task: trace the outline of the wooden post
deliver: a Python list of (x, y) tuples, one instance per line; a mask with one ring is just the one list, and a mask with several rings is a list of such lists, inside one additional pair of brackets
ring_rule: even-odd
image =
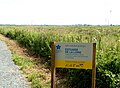
[(95, 62), (96, 54), (96, 43), (93, 43), (93, 57), (92, 70), (92, 88), (96, 88), (96, 60)]
[(55, 44), (56, 43), (52, 42), (51, 47), (51, 88), (56, 88), (56, 81), (55, 78), (56, 80), (55, 75), (56, 71), (55, 64)]

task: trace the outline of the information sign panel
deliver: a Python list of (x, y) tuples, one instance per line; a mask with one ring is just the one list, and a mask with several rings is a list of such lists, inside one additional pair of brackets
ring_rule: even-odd
[(59, 42), (55, 43), (55, 67), (60, 68), (77, 68), (88, 69), (92, 69), (93, 55), (93, 43), (70, 43)]

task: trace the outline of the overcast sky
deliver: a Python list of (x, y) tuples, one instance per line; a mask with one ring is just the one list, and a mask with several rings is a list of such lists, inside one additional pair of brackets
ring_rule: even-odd
[(120, 24), (120, 0), (0, 0), (0, 24), (55, 24), (59, 25), (78, 24), (94, 24), (92, 25), (100, 24), (104, 25), (105, 24)]

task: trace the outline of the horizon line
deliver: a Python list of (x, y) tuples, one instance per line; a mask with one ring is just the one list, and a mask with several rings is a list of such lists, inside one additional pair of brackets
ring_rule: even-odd
[(120, 24), (108, 24), (110, 25), (106, 24), (102, 24), (104, 25), (98, 24), (0, 24), (0, 26), (120, 26)]

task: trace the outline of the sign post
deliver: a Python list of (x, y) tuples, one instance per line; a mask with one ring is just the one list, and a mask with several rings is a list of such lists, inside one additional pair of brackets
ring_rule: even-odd
[(55, 78), (56, 80), (55, 75), (56, 71), (55, 64), (55, 44), (56, 43), (52, 42), (51, 47), (51, 88), (56, 88), (56, 81)]
[(96, 43), (93, 43), (93, 58), (92, 71), (92, 88), (95, 88), (96, 84), (96, 63), (95, 65), (96, 61), (95, 59), (96, 57)]
[(51, 48), (52, 46), (51, 53), (52, 51), (51, 56), (51, 88), (56, 88), (55, 73), (55, 69), (58, 68), (71, 68), (86, 69), (91, 69), (92, 71), (92, 88), (95, 88), (96, 71), (95, 59), (96, 51), (96, 43), (70, 43), (58, 42), (54, 43), (53, 41)]

